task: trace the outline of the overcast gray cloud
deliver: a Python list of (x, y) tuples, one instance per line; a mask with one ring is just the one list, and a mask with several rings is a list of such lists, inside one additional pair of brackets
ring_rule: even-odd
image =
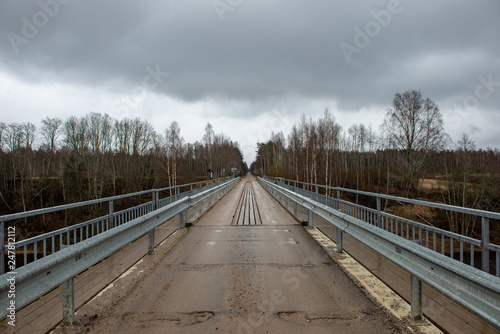
[(51, 0), (29, 1), (1, 0), (0, 8), (0, 121), (31, 121), (46, 116), (81, 115), (91, 111), (106, 112), (113, 116), (141, 117), (154, 120), (160, 132), (173, 120), (178, 120), (187, 140), (199, 140), (205, 123), (210, 120), (218, 131), (223, 131), (242, 144), (247, 160), (252, 160), (256, 140), (265, 140), (266, 133), (275, 130), (288, 131), (300, 113), (319, 115), (326, 106), (344, 127), (352, 125), (346, 121), (379, 124), (395, 93), (411, 89), (420, 90), (439, 105), (444, 116), (446, 130), (453, 136), (468, 130), (480, 146), (500, 146), (499, 128), (500, 120), (500, 2), (492, 0), (468, 1), (412, 1), (408, 0), (340, 1), (315, 0), (311, 1), (185, 0), (109, 1)]

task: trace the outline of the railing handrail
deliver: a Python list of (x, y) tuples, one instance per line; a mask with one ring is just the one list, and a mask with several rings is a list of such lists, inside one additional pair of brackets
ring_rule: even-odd
[(159, 192), (189, 186), (200, 184), (213, 181), (218, 183), (233, 177), (228, 175), (228, 177), (202, 181), (174, 186), (163, 188), (156, 189), (152, 189), (131, 193), (119, 195), (112, 196), (103, 198), (72, 203), (66, 204), (50, 207), (32, 210), (16, 213), (0, 216), (0, 222), (4, 222), (12, 220), (25, 218), (59, 211), (71, 209), (84, 206), (102, 203), (141, 195), (150, 193)]
[(276, 179), (281, 182), (289, 182), (328, 189), (338, 191), (343, 191), (378, 198), (392, 200), (411, 204), (415, 204), (462, 213), (469, 214), (480, 217), (486, 217), (491, 219), (500, 220), (500, 213), (489, 211), (469, 208), (440, 203), (425, 201), (390, 195), (383, 194), (364, 191), (340, 187), (335, 187), (318, 184), (310, 183), (288, 179), (285, 179), (268, 176), (264, 176), (264, 178), (272, 179)]
[[(72, 232), (73, 230), (78, 229), (99, 221), (103, 219), (106, 216), (100, 216), (102, 217), (97, 217), (83, 222), (68, 226), (55, 230), (42, 234), (29, 238), (18, 241), (13, 244), (16, 248), (31, 244), (38, 241), (45, 239), (58, 235), (62, 233)], [(119, 211), (114, 213), (115, 215), (119, 215), (120, 213), (129, 211), (141, 207), (151, 204), (151, 200), (150, 202), (145, 203)], [(8, 246), (6, 244), (3, 249), (6, 250)]]
[[(452, 238), (470, 243), (480, 247), (481, 243), (481, 240), (453, 232), (438, 228), (438, 227), (420, 223), (412, 220), (385, 212), (381, 211), (380, 214), (388, 218), (395, 219), (414, 225), (417, 227), (424, 228), (427, 230), (445, 235)], [(353, 206), (354, 207), (362, 208), (365, 210), (373, 213), (377, 213), (377, 210), (372, 208), (366, 207), (360, 204), (354, 203), (345, 200), (339, 199), (341, 200), (335, 199), (340, 203)], [(327, 198), (333, 198), (322, 194), (318, 195)], [(489, 246), (494, 246), (493, 244)]]
[[(10, 284), (7, 278), (14, 276), (16, 281), (16, 310), (21, 308), (70, 279), (72, 284), (72, 278), (131, 242), (147, 234), (154, 233), (154, 229), (175, 216), (181, 214), (180, 228), (186, 227), (186, 221), (182, 219), (183, 211), (187, 217), (187, 210), (203, 199), (209, 199), (209, 205), (211, 196), (221, 196), (229, 191), (240, 179), (231, 177), (224, 182), (214, 187), (209, 188), (200, 193), (185, 197), (140, 217), (136, 218), (128, 223), (106, 231), (92, 238), (87, 239), (82, 242), (69, 246), (55, 253), (16, 269), (14, 273), (8, 272), (0, 276), (0, 320), (8, 314), (7, 306), (9, 302), (8, 291)], [(149, 238), (150, 249), (154, 244), (153, 238)], [(65, 294), (63, 286), (63, 299)]]
[[(399, 266), (410, 273), (412, 277), (425, 282), (448, 297), (470, 310), (495, 326), (500, 329), (500, 278), (475, 268), (453, 260), (443, 255), (434, 252), (409, 240), (402, 238), (380, 228), (364, 222), (300, 194), (265, 179), (258, 178), (262, 185), (273, 190), (272, 195), (278, 192), (296, 203), (306, 208), (310, 213), (314, 213), (320, 216), (337, 228), (337, 247), (342, 244), (342, 234), (346, 233), (373, 249)], [(418, 301), (411, 307), (421, 308), (422, 304)]]

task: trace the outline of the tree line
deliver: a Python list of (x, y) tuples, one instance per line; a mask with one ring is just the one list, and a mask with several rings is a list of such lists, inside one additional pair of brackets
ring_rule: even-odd
[(203, 137), (194, 143), (186, 143), (181, 134), (181, 130), (177, 122), (173, 121), (163, 133), (158, 133), (148, 121), (137, 118), (115, 119), (106, 114), (90, 113), (81, 117), (71, 116), (65, 120), (48, 117), (42, 120), (40, 129), (30, 122), (24, 123), (0, 124), (0, 209), (2, 214), (6, 214), (145, 190), (153, 188), (160, 188), (198, 181), (209, 177), (207, 170), (212, 170), (213, 178), (231, 175), (231, 168), (235, 168), (241, 173), (246, 170), (239, 144), (222, 133), (216, 134), (210, 122), (206, 125)]
[[(322, 117), (315, 120), (302, 115), (300, 119), (292, 128), (286, 139), (281, 132), (272, 134), (268, 142), (258, 143), (256, 160), (250, 167), (255, 173), (283, 177), (300, 181), (422, 199), (485, 210), (498, 211), (500, 207), (500, 178), (498, 172), (500, 165), (500, 151), (496, 149), (478, 149), (470, 135), (464, 132), (455, 143), (444, 131), (442, 117), (437, 106), (432, 100), (422, 97), (420, 92), (412, 90), (396, 95), (378, 132), (371, 125), (355, 124), (347, 129), (342, 128), (327, 108)], [(416, 208), (410, 208), (413, 212), (407, 217), (440, 226), (465, 235), (477, 233), (478, 220), (466, 215), (448, 213), (438, 216), (433, 212), (418, 213)], [(386, 210), (400, 210), (387, 206)], [(356, 197), (350, 199), (358, 201), (363, 200)], [(362, 203), (371, 206), (375, 203)]]

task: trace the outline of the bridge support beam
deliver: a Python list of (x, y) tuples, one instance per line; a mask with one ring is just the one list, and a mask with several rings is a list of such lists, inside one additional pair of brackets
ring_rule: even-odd
[(155, 244), (154, 237), (155, 229), (153, 229), (148, 232), (148, 255), (154, 255), (155, 253)]
[(63, 321), (63, 325), (67, 327), (72, 327), (74, 322), (74, 317), (75, 313), (74, 306), (74, 278), (72, 277), (66, 281), (62, 285), (62, 299)]

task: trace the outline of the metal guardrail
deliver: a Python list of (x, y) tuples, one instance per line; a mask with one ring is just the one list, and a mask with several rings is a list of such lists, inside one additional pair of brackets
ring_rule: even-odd
[[(213, 187), (217, 184), (233, 177), (222, 178), (157, 189), (152, 189), (144, 191), (98, 199), (46, 208), (0, 216), (0, 249), (3, 250), (2, 255), (11, 248), (16, 249), (16, 257), (20, 252), (23, 259), (22, 266), (46, 256), (57, 252), (67, 246), (81, 242), (151, 212), (183, 197), (195, 194), (200, 191)], [(5, 222), (51, 213), (92, 205), (108, 202), (109, 210), (108, 215), (92, 219), (88, 221), (73, 225), (30, 238), (5, 244), (5, 236), (10, 231), (5, 232)], [(115, 201), (127, 198), (140, 196), (146, 194), (151, 194), (152, 201), (116, 212), (114, 210)], [(5, 273), (5, 258), (0, 256), (0, 274)], [(159, 194), (166, 191), (173, 195), (160, 200)], [(33, 252), (33, 259), (28, 258), (29, 252)], [(182, 189), (190, 189), (182, 193)], [(16, 268), (22, 267), (17, 263)]]
[[(0, 320), (9, 315), (9, 307), (14, 302), (14, 310), (21, 308), (60, 285), (63, 285), (63, 322), (72, 323), (74, 316), (74, 306), (73, 277), (105, 258), (129, 243), (147, 234), (149, 242), (148, 247), (148, 254), (154, 254), (154, 229), (176, 215), (180, 215), (180, 228), (185, 227), (188, 221), (188, 209), (198, 204), (198, 216), (204, 211), (203, 201), (208, 199), (207, 210), (218, 199), (228, 192), (239, 182), (239, 178), (231, 179), (196, 194), (184, 197), (168, 204), (164, 203), (162, 207), (110, 229), (106, 230), (99, 234), (62, 249), (54, 253), (9, 272), (0, 276)], [(15, 299), (9, 298), (9, 292), (14, 285), (15, 291)]]
[[(490, 229), (490, 219), (500, 220), (500, 213), (467, 208), (394, 196), (361, 191), (337, 187), (331, 187), (280, 178), (264, 177), (264, 178), (293, 191), (315, 200), (372, 225), (374, 225), (408, 240), (418, 240), (425, 247), (441, 254), (446, 255), (463, 263), (467, 261), (470, 266), (475, 267), (475, 252), (481, 252), (481, 266), (482, 270), (500, 277), (500, 246), (490, 243), (489, 233)], [(481, 240), (448, 231), (400, 217), (384, 212), (381, 208), (381, 198), (399, 202), (419, 205), (481, 217), (482, 236)], [(375, 198), (377, 209), (370, 208), (340, 199), (341, 192), (348, 192)], [(330, 197), (319, 193), (319, 189), (335, 191), (337, 197)], [(493, 253), (494, 262), (490, 264), (490, 252)], [(306, 189), (315, 189), (315, 193)], [(454, 254), (457, 249), (458, 254)]]
[(297, 204), (308, 210), (308, 225), (313, 227), (313, 213), (318, 215), (337, 227), (337, 252), (343, 252), (343, 234), (346, 233), (368, 246), (410, 273), (412, 277), (411, 282), (411, 318), (416, 321), (423, 319), (422, 292), (422, 281), (500, 329), (500, 278), (494, 276), (424, 247), (374, 225), (370, 224), (310, 198), (265, 179), (259, 178), (259, 181), (267, 191), (280, 201), (284, 199), (293, 201), (295, 215), (297, 211)]

